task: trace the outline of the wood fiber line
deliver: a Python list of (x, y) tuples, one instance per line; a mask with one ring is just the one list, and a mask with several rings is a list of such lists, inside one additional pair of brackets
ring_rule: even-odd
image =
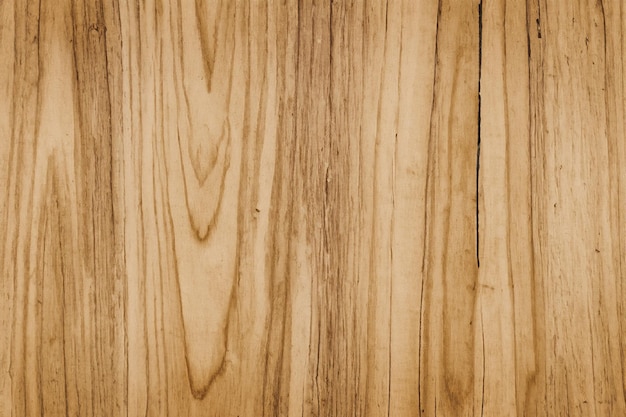
[(475, 416), (626, 416), (626, 285), (626, 139), (624, 6), (612, 1), (478, 0), (255, 1), (247, 0), (15, 0), (0, 5), (0, 417), (35, 416), (334, 416), (386, 417)]

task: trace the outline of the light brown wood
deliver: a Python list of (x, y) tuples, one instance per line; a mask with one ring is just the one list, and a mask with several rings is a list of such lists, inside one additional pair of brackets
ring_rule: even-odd
[(0, 417), (44, 416), (626, 416), (626, 269), (626, 144), (624, 67), (626, 11), (620, 1), (470, 0), (264, 1), (250, 0), (12, 0), (0, 4)]
[(623, 286), (626, 227), (623, 216), (625, 167), (624, 136), (623, 30), (625, 21), (621, 3), (606, 1), (558, 5), (515, 2), (485, 2), (483, 17), (481, 176), (481, 285), (480, 308), (484, 318), (485, 354), (492, 359), (485, 369), (485, 415), (548, 415), (614, 416), (626, 414), (624, 383), (625, 323)]

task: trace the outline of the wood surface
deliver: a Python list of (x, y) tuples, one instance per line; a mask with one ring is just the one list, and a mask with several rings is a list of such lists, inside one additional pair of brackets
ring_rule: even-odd
[(620, 0), (302, 0), (4, 0), (0, 10), (0, 417), (47, 416), (207, 416), (230, 417), (285, 416), (546, 416), (626, 416), (626, 5)]

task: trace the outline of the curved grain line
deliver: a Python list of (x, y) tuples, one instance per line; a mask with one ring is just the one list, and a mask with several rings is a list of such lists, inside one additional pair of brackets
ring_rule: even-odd
[[(222, 137), (224, 134), (224, 130), (227, 130), (227, 137), (226, 148), (224, 152), (224, 163), (223, 172), (221, 176), (220, 186), (217, 198), (217, 205), (213, 214), (205, 230), (202, 230), (202, 226), (197, 224), (189, 203), (189, 196), (187, 182), (187, 174), (185, 170), (185, 165), (183, 161), (183, 153), (181, 147), (180, 133), (178, 129), (178, 136), (179, 152), (181, 169), (183, 173), (183, 187), (189, 222), (197, 240), (203, 242), (209, 238), (219, 216), (225, 187), (225, 182), (226, 174), (230, 166), (230, 129), (228, 119), (223, 122)], [(202, 184), (200, 184), (200, 192), (202, 192)]]

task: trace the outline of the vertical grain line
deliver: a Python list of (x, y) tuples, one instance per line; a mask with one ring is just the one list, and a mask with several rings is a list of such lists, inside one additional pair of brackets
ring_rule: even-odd
[(388, 361), (389, 365), (388, 376), (389, 381), (388, 386), (388, 400), (387, 417), (392, 415), (391, 408), (392, 376), (392, 351), (393, 319), (393, 296), (394, 292), (393, 283), (393, 277), (394, 263), (393, 252), (395, 231), (396, 209), (395, 205), (396, 191), (396, 179), (397, 169), (396, 165), (398, 158), (398, 132), (400, 113), (400, 107), (402, 92), (401, 88), (402, 82), (403, 47), (403, 37), (404, 17), (403, 13), (404, 1), (402, 1), (400, 8), (400, 27), (398, 65), (397, 98), (395, 120), (395, 129), (394, 152), (392, 174), (392, 210), (390, 240), (391, 269), (389, 309), (389, 344)]
[(484, 415), (485, 392), (485, 359), (486, 361), (485, 354), (485, 338), (484, 331), (483, 312), (481, 306), (481, 326), (482, 348), (482, 384), (481, 407), (481, 417), (485, 416)]
[(479, 40), (478, 49), (478, 99), (477, 130), (477, 144), (476, 167), (476, 238), (476, 249), (477, 267), (480, 267), (480, 241), (479, 218), (479, 213), (480, 207), (479, 198), (480, 192), (479, 188), (480, 184), (480, 170), (481, 124), (481, 89), (482, 67), (483, 19), (483, 15), (482, 0), (479, 0), (478, 7), (478, 36)]
[[(389, 292), (389, 299), (388, 312), (389, 316), (388, 323), (388, 339), (387, 387), (387, 417), (390, 417), (391, 395), (391, 381), (392, 365), (391, 356), (392, 350), (391, 346), (392, 340), (392, 318), (393, 296), (393, 223), (395, 208), (395, 164), (396, 162), (395, 157), (392, 161), (392, 188), (391, 192), (392, 204), (392, 213), (390, 221), (390, 247), (389, 251), (390, 261)], [(385, 4), (385, 37), (384, 52), (385, 62), (388, 49), (387, 44), (389, 37), (389, 1), (387, 0)], [(379, 121), (380, 119), (380, 113), (382, 106), (383, 89), (382, 84), (384, 81), (384, 75), (381, 74), (381, 85), (379, 102), (381, 106), (379, 106)], [(398, 113), (396, 110), (394, 149), (394, 154), (397, 149), (397, 125)], [(398, 68), (400, 71), (401, 65), (401, 59), (399, 56)], [(398, 97), (398, 105), (399, 103), (399, 95)]]
[[(423, 230), (424, 242), (429, 242), (430, 229), (428, 221), (430, 206), (428, 196), (430, 188), (430, 173), (432, 166), (432, 152), (433, 142), (432, 138), (433, 130), (433, 118), (436, 101), (436, 91), (438, 75), (438, 69), (439, 25), (442, 9), (442, 0), (438, 0), (437, 13), (435, 27), (435, 34), (433, 80), (433, 85), (431, 109), (427, 146), (427, 153), (426, 174), (424, 184), (424, 198), (426, 202), (425, 207)], [(425, 282), (427, 278), (426, 267), (426, 253), (428, 248), (424, 243), (421, 267), (422, 279), (420, 297), (420, 309), (419, 326), (418, 349), (418, 407), (420, 417), (423, 413), (421, 393), (422, 395), (422, 339), (424, 308), (424, 294)], [(436, 401), (435, 403), (435, 414), (436, 412)]]

